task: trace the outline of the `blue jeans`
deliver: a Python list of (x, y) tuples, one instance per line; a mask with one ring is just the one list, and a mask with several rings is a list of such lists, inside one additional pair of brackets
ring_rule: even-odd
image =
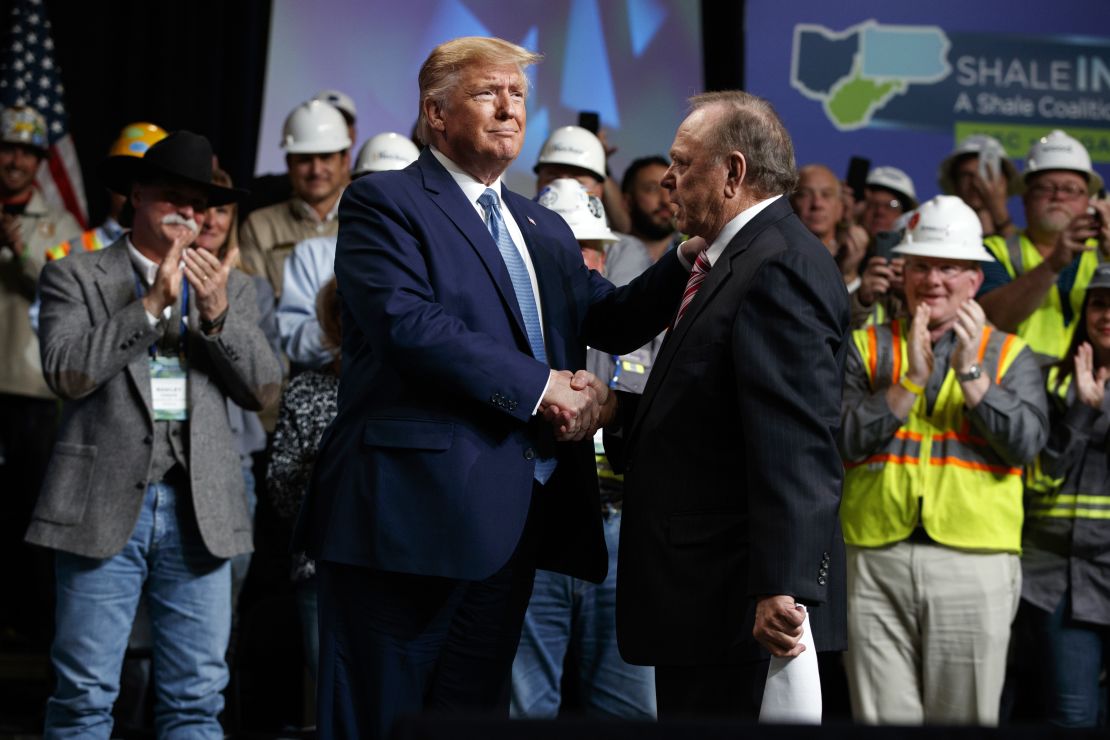
[(164, 481), (148, 485), (138, 522), (120, 554), (97, 560), (60, 551), (56, 553), (57, 604), (56, 633), (50, 656), (57, 679), (55, 691), (47, 704), (44, 738), (109, 738), (112, 728), (111, 709), (118, 693), (121, 666), (139, 599), (145, 590), (152, 631), (156, 730), (160, 738), (223, 738), (218, 716), (224, 707), (221, 693), (229, 678), (224, 658), (230, 631), (230, 569), (227, 561), (210, 555), (200, 539), (190, 497)]
[(1031, 650), (1040, 657), (1040, 671), (1046, 714), (1045, 719), (1051, 724), (1063, 727), (1094, 727), (1098, 724), (1100, 701), (1099, 679), (1110, 650), (1110, 628), (1074, 621), (1065, 616), (1069, 599), (1066, 593), (1053, 613), (1046, 612), (1023, 601), (1019, 620), (1023, 620), (1026, 638), (1040, 644), (1020, 645), (1020, 649)]
[(609, 571), (605, 582), (597, 584), (542, 570), (537, 571), (531, 599), (525, 616), (519, 648), (512, 668), (511, 716), (518, 718), (548, 718), (557, 716), (561, 701), (560, 685), (565, 654), (573, 639), (580, 655), (579, 674), (585, 708), (591, 713), (633, 719), (654, 719), (657, 715), (653, 668), (626, 664), (618, 653), (615, 618), (617, 558), (621, 513), (610, 507), (605, 512), (604, 531), (609, 554)]
[(300, 581), (295, 584), (295, 590), (297, 605), (301, 623), (304, 658), (314, 685), (318, 677), (319, 657), (319, 633), (317, 581), (315, 576), (307, 580)]

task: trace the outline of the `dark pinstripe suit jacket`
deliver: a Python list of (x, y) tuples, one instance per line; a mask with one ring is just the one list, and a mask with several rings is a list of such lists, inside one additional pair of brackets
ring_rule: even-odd
[(850, 313), (843, 281), (827, 250), (799, 221), (782, 197), (744, 226), (721, 254), (678, 327), (665, 339), (629, 432), (619, 564), (617, 618), (621, 654), (632, 663), (662, 665), (725, 664), (767, 656), (752, 638), (755, 596), (787, 593), (814, 607), (812, 621), (818, 650), (844, 648), (844, 555), (838, 515), (843, 470), (835, 442)]

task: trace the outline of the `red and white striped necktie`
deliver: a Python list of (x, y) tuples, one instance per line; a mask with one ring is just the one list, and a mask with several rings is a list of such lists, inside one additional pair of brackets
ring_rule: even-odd
[(711, 265), (707, 256), (707, 250), (703, 250), (698, 254), (690, 274), (677, 314), (671, 328), (677, 326), (711, 269)]

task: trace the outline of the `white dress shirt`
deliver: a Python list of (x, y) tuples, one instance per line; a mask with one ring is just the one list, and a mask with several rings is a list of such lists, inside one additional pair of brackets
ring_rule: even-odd
[(726, 224), (706, 250), (706, 256), (711, 266), (713, 265), (730, 242), (742, 228), (773, 202), (783, 196), (779, 194), (761, 201), (741, 212)]
[[(506, 205), (503, 197), (500, 176), (488, 186), (462, 170), (456, 163), (434, 147), (430, 147), (431, 152), (459, 186), (468, 200), (472, 205), (484, 225), (486, 217), (485, 209), (478, 201), (488, 187), (498, 194), (499, 207), (510, 236), (526, 267), (539, 319), (541, 333), (543, 333), (543, 312), (535, 270), (521, 230)], [(550, 382), (549, 378), (540, 397), (534, 405), (533, 414), (537, 412)]]

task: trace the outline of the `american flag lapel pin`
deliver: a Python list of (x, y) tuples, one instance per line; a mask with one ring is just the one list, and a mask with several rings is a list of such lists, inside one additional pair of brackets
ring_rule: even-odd
[(535, 226), (537, 225), (535, 221), (529, 216), (528, 215), (527, 219), (529, 223), (533, 226)]

